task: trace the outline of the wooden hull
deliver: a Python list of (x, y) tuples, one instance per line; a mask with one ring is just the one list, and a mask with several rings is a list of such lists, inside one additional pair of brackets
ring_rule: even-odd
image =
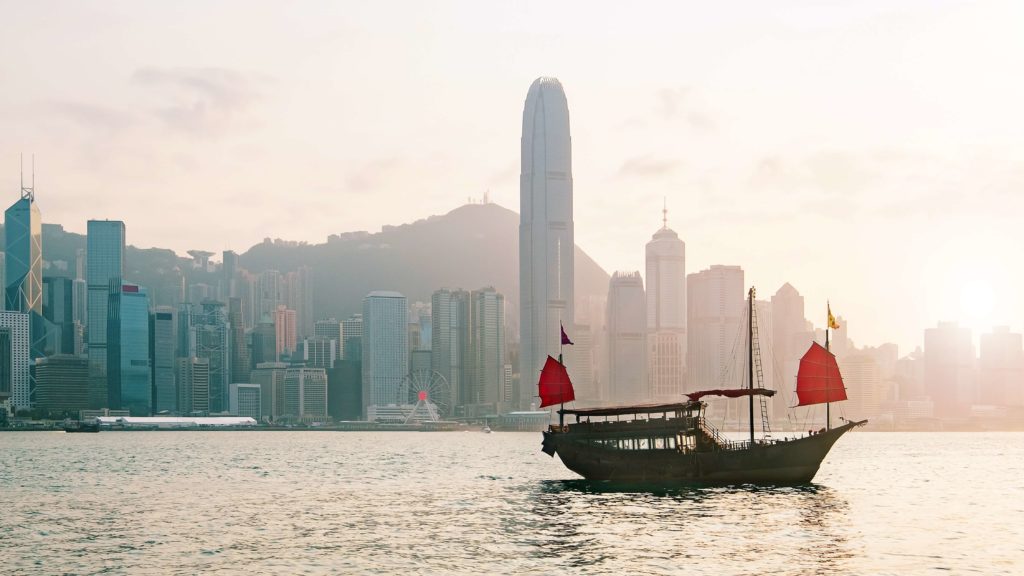
[(761, 443), (742, 449), (682, 452), (677, 450), (625, 450), (596, 445), (584, 437), (576, 436), (571, 432), (544, 431), (544, 451), (551, 454), (557, 453), (566, 467), (589, 480), (630, 483), (713, 485), (734, 484), (803, 484), (811, 481), (834, 443), (846, 432), (866, 421), (848, 423), (828, 431), (792, 440)]

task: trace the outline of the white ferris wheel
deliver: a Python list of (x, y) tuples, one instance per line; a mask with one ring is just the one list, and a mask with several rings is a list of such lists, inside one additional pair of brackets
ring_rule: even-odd
[(421, 421), (437, 422), (448, 418), (451, 414), (452, 402), (450, 386), (446, 378), (436, 370), (414, 370), (403, 379), (398, 389), (397, 405), (412, 405), (413, 409), (406, 417), (405, 423)]

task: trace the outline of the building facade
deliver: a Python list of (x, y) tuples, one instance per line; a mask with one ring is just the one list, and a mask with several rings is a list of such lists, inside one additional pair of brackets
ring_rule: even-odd
[(36, 359), (35, 370), (36, 391), (35, 396), (35, 407), (49, 411), (53, 414), (68, 413), (77, 414), (79, 410), (87, 409), (89, 404), (88, 373), (88, 359), (72, 355), (54, 355), (54, 356)]
[(322, 368), (292, 367), (286, 370), (284, 377), (284, 415), (286, 419), (309, 423), (316, 422), (323, 422), (328, 420), (328, 388), (326, 371)]
[(262, 416), (261, 397), (261, 388), (260, 384), (250, 383), (232, 383), (229, 389), (229, 406), (228, 410), (233, 416), (246, 417), (250, 417), (260, 422)]

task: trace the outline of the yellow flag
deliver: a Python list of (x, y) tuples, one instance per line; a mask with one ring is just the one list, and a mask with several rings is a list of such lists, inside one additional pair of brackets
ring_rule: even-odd
[(832, 313), (830, 308), (830, 304), (827, 304), (828, 310), (828, 327), (832, 329), (839, 329), (840, 327)]

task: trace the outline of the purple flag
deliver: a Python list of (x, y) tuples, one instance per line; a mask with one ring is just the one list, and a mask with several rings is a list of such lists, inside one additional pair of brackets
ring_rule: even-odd
[(561, 345), (574, 345), (574, 343), (570, 340), (565, 331), (563, 326), (560, 325), (561, 331)]

